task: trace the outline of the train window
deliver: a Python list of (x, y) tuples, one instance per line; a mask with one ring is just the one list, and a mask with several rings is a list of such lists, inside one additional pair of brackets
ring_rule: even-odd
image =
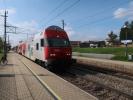
[(70, 46), (70, 43), (68, 39), (60, 39), (55, 38), (51, 39), (47, 39), (48, 43), (49, 46), (52, 47), (66, 47)]
[(36, 43), (36, 50), (39, 50), (39, 43)]
[(44, 39), (41, 39), (40, 42), (42, 48), (44, 45)]

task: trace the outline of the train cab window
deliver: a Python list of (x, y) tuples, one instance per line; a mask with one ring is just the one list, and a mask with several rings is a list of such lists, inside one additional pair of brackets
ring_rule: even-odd
[(70, 43), (68, 39), (60, 39), (55, 38), (51, 39), (47, 39), (48, 43), (49, 46), (52, 47), (66, 47), (70, 46)]
[(36, 43), (36, 50), (39, 50), (39, 43)]
[(40, 42), (42, 48), (44, 45), (44, 39), (41, 39)]

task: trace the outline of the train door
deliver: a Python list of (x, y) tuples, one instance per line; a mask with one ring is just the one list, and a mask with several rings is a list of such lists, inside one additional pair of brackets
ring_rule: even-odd
[(36, 58), (37, 59), (44, 61), (43, 60), (43, 54), (44, 50), (42, 46), (41, 45), (41, 40), (39, 38), (37, 41), (36, 39), (35, 46), (34, 54)]
[(40, 54), (39, 54), (41, 58), (42, 61), (44, 61), (44, 38), (41, 38), (40, 41)]
[(39, 49), (39, 44), (37, 40), (35, 43), (35, 55), (36, 59), (39, 59), (39, 51), (40, 47)]

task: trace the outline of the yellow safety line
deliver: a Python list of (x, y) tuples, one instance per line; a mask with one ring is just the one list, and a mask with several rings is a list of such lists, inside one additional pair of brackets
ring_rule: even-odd
[(51, 88), (47, 85), (48, 84), (44, 82), (33, 70), (30, 69), (32, 68), (30, 68), (21, 60), (26, 67), (30, 70), (41, 83), (42, 84), (47, 88), (49, 92), (51, 92), (52, 95), (58, 100), (62, 100)]

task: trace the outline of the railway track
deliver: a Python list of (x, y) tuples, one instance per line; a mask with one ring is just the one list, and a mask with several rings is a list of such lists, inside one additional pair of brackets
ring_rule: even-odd
[(68, 70), (66, 75), (59, 75), (62, 77), (72, 83), (76, 85), (86, 91), (97, 97), (102, 100), (110, 99), (117, 100), (132, 100), (133, 98), (133, 79), (131, 75), (129, 75), (122, 73), (108, 70), (96, 68), (97, 67), (90, 68), (86, 66), (80, 65), (80, 66), (76, 64), (69, 69), (71, 70)]
[(82, 70), (86, 71), (89, 70), (93, 71), (94, 72), (99, 72), (113, 76), (118, 77), (124, 79), (130, 80), (133, 81), (133, 75), (125, 73), (119, 71), (106, 69), (105, 68), (101, 68), (93, 66), (91, 66), (80, 64), (75, 64), (76, 67), (79, 68), (82, 66)]
[[(37, 72), (37, 74), (34, 68), (33, 69), (32, 71), (31, 62), (30, 65), (29, 64), (28, 62), (25, 61), (24, 59), (21, 58), (21, 56), (18, 61), (21, 62), (20, 67), (22, 66), (24, 66), (23, 68), (20, 68), (21, 70), (20, 70), (23, 76), (25, 82), (26, 82), (26, 84), (30, 92), (31, 91), (31, 93), (30, 93), (32, 95), (33, 98), (37, 98), (35, 97), (36, 96), (35, 92), (33, 90), (36, 90), (34, 88), (36, 88), (35, 84), (34, 86), (33, 85), (31, 85), (33, 80), (32, 81), (28, 79), (30, 78), (33, 77), (34, 81), (36, 80), (36, 83), (39, 84), (45, 88), (40, 88), (45, 90), (46, 89), (50, 96), (51, 95), (52, 98), (53, 98), (52, 100), (62, 100), (62, 95), (60, 93), (57, 93), (57, 91), (54, 91), (55, 89), (53, 87), (51, 88), (51, 86), (49, 84), (47, 84), (47, 82), (46, 82), (46, 85), (45, 82), (43, 81), (42, 77), (44, 74), (41, 74)], [(71, 98), (71, 95), (73, 95), (73, 93), (74, 93), (74, 96), (72, 98), (77, 98), (77, 96), (75, 96), (76, 95), (78, 94), (74, 92), (72, 93), (72, 94), (71, 93), (68, 93), (68, 94), (71, 94), (70, 97), (69, 96), (65, 98)], [(87, 94), (87, 96), (90, 96), (89, 98), (91, 98), (94, 97), (94, 99), (98, 99), (91, 95), (88, 95), (88, 93), (80, 89), (79, 90), (81, 90), (83, 93)], [(86, 98), (86, 95), (84, 96), (81, 92), (78, 96), (82, 95), (81, 98)], [(71, 85), (69, 87), (72, 86), (73, 87), (73, 86), (75, 87), (74, 85)], [(65, 83), (67, 82), (64, 79)], [(60, 78), (59, 79), (64, 80)], [(77, 86), (76, 89), (78, 89)], [(44, 91), (42, 91), (42, 94)], [(72, 99), (72, 100), (75, 100), (75, 99)], [(29, 76), (27, 77), (27, 75)], [(60, 94), (59, 96), (58, 94)], [(64, 86), (67, 87), (67, 86)], [(62, 90), (62, 87), (61, 90)], [(81, 99), (84, 100), (84, 99)], [(59, 87), (57, 86), (57, 87)], [(71, 91), (71, 89), (70, 90)], [(65, 99), (63, 98), (63, 99)], [(34, 65), (34, 64), (33, 64)], [(36, 65), (36, 64), (35, 64)], [(22, 71), (21, 70), (22, 70)], [(35, 71), (35, 72), (34, 71)], [(46, 72), (47, 72), (47, 71)], [(58, 77), (58, 76), (57, 76)], [(70, 83), (69, 84), (70, 84)], [(50, 86), (50, 87), (49, 86)], [(64, 89), (63, 89), (64, 90)], [(66, 89), (65, 89), (66, 90)], [(73, 90), (72, 90), (73, 91)], [(74, 91), (75, 91), (75, 90)], [(57, 93), (57, 94), (56, 93)], [(83, 96), (83, 97), (82, 97)], [(51, 100), (51, 99), (50, 99)], [(71, 99), (70, 100), (71, 100)], [(80, 100), (80, 99), (79, 100)]]
[(56, 74), (68, 81), (72, 83), (82, 89), (91, 94), (95, 96), (101, 100), (132, 100), (133, 98), (133, 77), (130, 75), (119, 72), (108, 70), (100, 68), (94, 67), (95, 66), (91, 67), (84, 65), (80, 64), (76, 64), (72, 66), (71, 66), (70, 70), (69, 70), (65, 73), (60, 73), (62, 74), (56, 73)]

